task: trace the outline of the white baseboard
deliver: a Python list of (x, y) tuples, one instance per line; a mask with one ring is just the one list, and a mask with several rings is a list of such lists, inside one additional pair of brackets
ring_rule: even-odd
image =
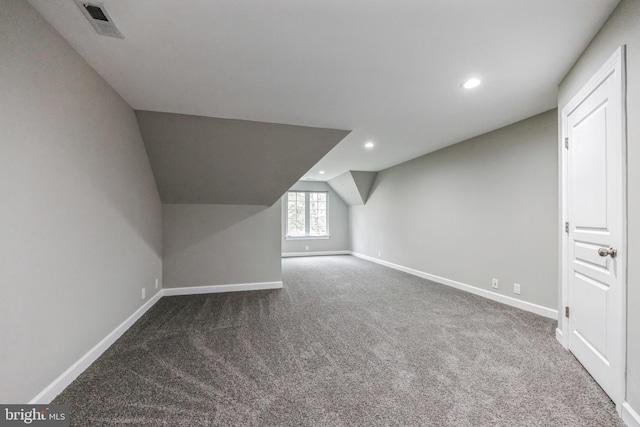
[(282, 258), (289, 257), (294, 257), (315, 256), (319, 256), (342, 255), (351, 255), (351, 251), (322, 251), (320, 252), (294, 252), (282, 253)]
[(164, 295), (161, 289), (143, 305), (84, 355), (31, 400), (28, 404), (48, 404), (69, 385), (97, 359), (100, 355), (120, 337)]
[(477, 295), (530, 312), (549, 318), (558, 320), (558, 311), (539, 305), (503, 295), (466, 284), (417, 270), (392, 263), (352, 251), (352, 255), (382, 265), (442, 284)]
[(192, 295), (214, 293), (247, 291), (258, 290), (279, 289), (283, 287), (283, 281), (278, 281), (276, 282), (270, 282), (250, 283), (238, 284), (216, 285), (199, 286), (175, 288), (163, 288), (164, 297), (165, 296)]
[(621, 417), (628, 427), (640, 427), (640, 415), (630, 406), (628, 402), (624, 402), (622, 406), (622, 413)]
[(211, 286), (179, 288), (165, 288), (160, 290), (143, 305), (77, 361), (31, 400), (28, 404), (48, 404), (57, 396), (94, 362), (143, 315), (158, 301), (164, 296), (204, 294), (208, 293), (229, 292), (283, 288), (283, 281), (269, 282)]
[(564, 339), (562, 330), (558, 328), (556, 328), (555, 334), (556, 340), (562, 344), (564, 347)]

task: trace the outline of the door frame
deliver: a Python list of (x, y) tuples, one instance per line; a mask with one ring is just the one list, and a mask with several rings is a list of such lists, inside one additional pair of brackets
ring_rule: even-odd
[(627, 148), (626, 121), (626, 80), (625, 45), (618, 47), (614, 53), (604, 64), (571, 99), (561, 110), (561, 131), (559, 135), (559, 143), (561, 170), (559, 187), (561, 202), (560, 230), (561, 236), (560, 266), (561, 288), (561, 307), (559, 307), (559, 320), (557, 337), (565, 349), (569, 350), (569, 321), (565, 314), (564, 308), (569, 305), (569, 269), (570, 265), (568, 248), (569, 240), (568, 235), (565, 231), (565, 225), (568, 215), (568, 153), (564, 142), (568, 134), (568, 117), (613, 71), (619, 76), (617, 88), (619, 98), (614, 105), (616, 109), (616, 122), (620, 124), (618, 131), (620, 144), (617, 148), (620, 155), (620, 162), (617, 177), (621, 203), (621, 246), (616, 259), (619, 266), (620, 289), (619, 300), (616, 304), (620, 310), (622, 324), (620, 330), (618, 357), (619, 370), (616, 374), (616, 396), (610, 396), (616, 405), (617, 412), (621, 414), (626, 392), (627, 285)]

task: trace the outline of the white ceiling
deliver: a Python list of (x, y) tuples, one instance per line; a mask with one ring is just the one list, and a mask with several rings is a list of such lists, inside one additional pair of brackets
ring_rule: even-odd
[[(556, 104), (556, 86), (620, 0), (187, 0), (102, 0), (125, 40), (99, 36), (72, 0), (30, 0), (30, 2), (111, 85), (134, 109), (354, 130), (306, 175), (324, 181), (349, 170), (379, 170), (553, 108)], [(470, 76), (479, 76), (484, 83), (474, 90), (464, 90), (459, 85)], [(373, 150), (363, 150), (363, 144), (369, 140), (376, 142)]]

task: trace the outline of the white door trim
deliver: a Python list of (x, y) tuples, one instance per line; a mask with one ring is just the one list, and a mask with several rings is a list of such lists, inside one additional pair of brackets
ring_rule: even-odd
[(569, 273), (568, 248), (569, 240), (565, 228), (565, 222), (568, 215), (568, 155), (564, 144), (565, 138), (568, 134), (567, 119), (571, 112), (577, 108), (587, 96), (593, 92), (612, 72), (616, 72), (618, 77), (619, 98), (612, 107), (616, 109), (619, 119), (615, 121), (620, 123), (619, 134), (620, 147), (618, 147), (620, 158), (618, 181), (618, 187), (622, 193), (620, 198), (622, 205), (620, 212), (622, 244), (618, 253), (617, 261), (620, 267), (620, 280), (621, 288), (619, 306), (621, 318), (619, 359), (618, 386), (616, 396), (611, 396), (620, 415), (625, 400), (626, 384), (626, 331), (627, 269), (627, 183), (626, 88), (625, 47), (624, 45), (616, 49), (614, 53), (580, 91), (561, 110), (561, 130), (559, 144), (561, 167), (561, 178), (559, 189), (561, 196), (561, 220), (560, 224), (561, 240), (560, 266), (561, 272), (561, 300), (559, 330), (558, 336), (564, 347), (568, 350), (569, 328), (568, 319), (564, 315), (564, 307), (568, 307), (569, 297)]

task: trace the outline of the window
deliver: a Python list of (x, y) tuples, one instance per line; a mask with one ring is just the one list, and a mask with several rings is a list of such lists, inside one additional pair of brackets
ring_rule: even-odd
[(287, 192), (287, 211), (286, 238), (325, 238), (329, 236), (328, 223), (328, 192), (293, 191)]

